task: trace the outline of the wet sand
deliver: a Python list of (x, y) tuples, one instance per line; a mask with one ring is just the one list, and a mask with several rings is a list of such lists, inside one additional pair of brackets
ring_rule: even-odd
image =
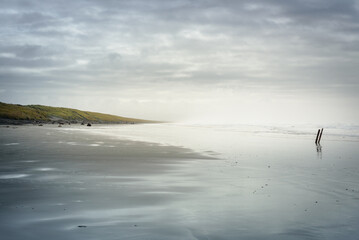
[(165, 218), (171, 215), (169, 203), (175, 199), (179, 201), (187, 194), (192, 194), (197, 190), (189, 183), (185, 183), (192, 177), (180, 169), (189, 161), (198, 161), (206, 158), (187, 149), (140, 142), (118, 140), (82, 134), (70, 135), (60, 131), (36, 127), (22, 126), (15, 129), (11, 128), (1, 128), (1, 144), (0, 204), (0, 225), (1, 239), (131, 239), (145, 236), (149, 239), (161, 238), (164, 232), (171, 231), (171, 222), (167, 222)]
[[(212, 156), (205, 155), (186, 148), (159, 145), (155, 143), (124, 140), (111, 136), (86, 133), (82, 131), (65, 131), (50, 127), (21, 126), (16, 128), (0, 128), (0, 227), (1, 239), (181, 239), (355, 239), (358, 233), (359, 213), (358, 165), (355, 151), (339, 161), (336, 157), (325, 159), (311, 158), (297, 139), (295, 147), (279, 147), (283, 139), (248, 139), (246, 149), (234, 159), (224, 159), (210, 152)], [(264, 152), (251, 153), (251, 140), (254, 147), (262, 146)]]

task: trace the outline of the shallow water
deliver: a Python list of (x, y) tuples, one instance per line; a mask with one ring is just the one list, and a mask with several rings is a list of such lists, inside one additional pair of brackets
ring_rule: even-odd
[(16, 128), (0, 128), (0, 192), (0, 231), (3, 239), (37, 239), (45, 237), (55, 239), (354, 239), (358, 236), (359, 214), (359, 150), (355, 135), (348, 136), (337, 130), (332, 135), (329, 129), (323, 137), (321, 150), (314, 145), (312, 134), (306, 130), (297, 129), (289, 131), (284, 129), (250, 126), (187, 126), (171, 124), (157, 124), (155, 125), (95, 126), (90, 128), (79, 126), (68, 126), (61, 128), (49, 126), (40, 127), (24, 126)]

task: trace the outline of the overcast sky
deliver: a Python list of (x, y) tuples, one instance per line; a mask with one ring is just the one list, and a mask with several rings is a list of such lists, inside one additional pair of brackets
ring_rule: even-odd
[(210, 122), (261, 123), (359, 123), (359, 1), (353, 0), (173, 0), (92, 0), (32, 1), (0, 0), (0, 101), (21, 104), (38, 104), (68, 107), (147, 119)]

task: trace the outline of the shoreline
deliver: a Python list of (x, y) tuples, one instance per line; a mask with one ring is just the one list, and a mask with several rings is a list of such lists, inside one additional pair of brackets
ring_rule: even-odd
[(123, 121), (112, 122), (100, 121), (95, 121), (85, 120), (81, 121), (77, 120), (65, 120), (63, 119), (46, 121), (44, 120), (26, 120), (8, 119), (0, 118), (0, 126), (7, 125), (39, 125), (43, 124), (50, 125), (56, 124), (65, 125), (72, 125), (70, 124), (77, 125), (86, 125), (87, 123), (94, 124), (102, 124), (109, 125), (114, 124), (112, 125), (127, 124), (152, 124), (161, 123), (165, 123), (167, 122), (153, 121), (143, 122)]

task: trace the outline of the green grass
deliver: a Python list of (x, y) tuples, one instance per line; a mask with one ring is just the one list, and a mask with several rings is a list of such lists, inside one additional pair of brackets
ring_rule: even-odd
[(112, 115), (93, 112), (83, 111), (75, 109), (57, 107), (53, 107), (40, 105), (22, 105), (8, 104), (0, 102), (0, 118), (19, 120), (47, 121), (50, 121), (54, 119), (58, 119), (68, 121), (85, 121), (101, 123), (121, 123), (119, 122), (147, 123), (154, 122), (152, 121), (123, 117)]

